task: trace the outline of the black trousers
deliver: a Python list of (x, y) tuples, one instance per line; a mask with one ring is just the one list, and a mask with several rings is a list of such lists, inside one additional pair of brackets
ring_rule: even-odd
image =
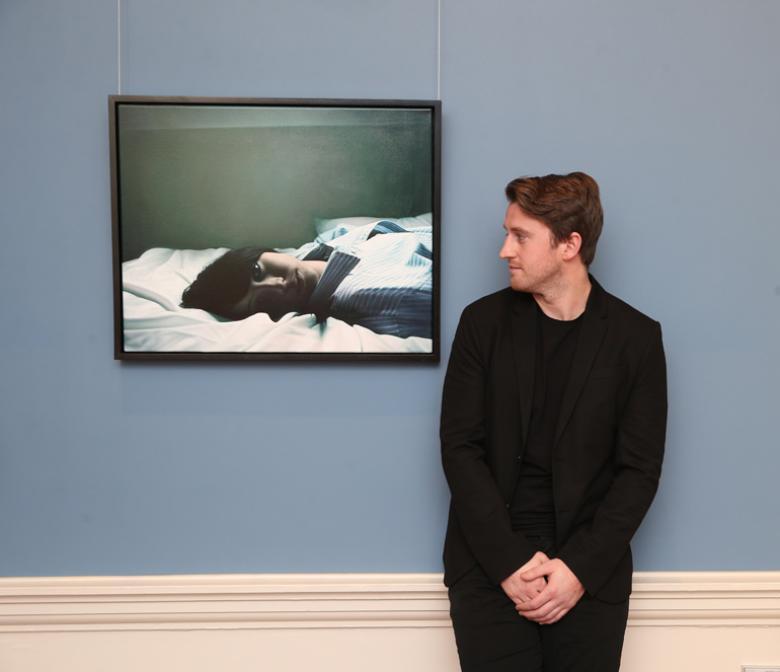
[[(521, 616), (500, 586), (494, 585), (477, 564), (449, 588), (450, 609), (462, 672), (618, 672), (628, 612), (628, 600), (618, 604), (606, 603), (585, 594), (570, 612), (553, 625), (540, 625)], [(553, 557), (550, 543), (539, 539), (539, 549)]]

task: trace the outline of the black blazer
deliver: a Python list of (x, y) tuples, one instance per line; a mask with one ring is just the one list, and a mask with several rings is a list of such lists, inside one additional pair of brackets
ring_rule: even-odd
[[(649, 507), (657, 489), (664, 449), (667, 409), (665, 361), (660, 324), (603, 290), (591, 275), (592, 285), (567, 386), (562, 400), (553, 449), (553, 483), (558, 555), (580, 580), (588, 593), (607, 601), (625, 601), (631, 590), (632, 562), (629, 543)], [(474, 302), (463, 311), (453, 344), (443, 390), (440, 432), (443, 464), (452, 497), (444, 550), (445, 584), (450, 586), (478, 562), (496, 585), (528, 561), (536, 550), (522, 534), (511, 530), (508, 508), (513, 495), (528, 431), (534, 382), (537, 312), (533, 296), (507, 288)]]

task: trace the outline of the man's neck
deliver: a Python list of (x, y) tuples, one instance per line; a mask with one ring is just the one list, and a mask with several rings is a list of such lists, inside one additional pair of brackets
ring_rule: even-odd
[(533, 297), (541, 309), (547, 316), (557, 320), (562, 320), (566, 321), (573, 320), (580, 316), (585, 310), (592, 286), (586, 268), (582, 266), (582, 269), (563, 277), (552, 287), (548, 290), (533, 293)]
[(312, 269), (317, 275), (318, 280), (322, 277), (327, 263), (326, 261), (316, 260), (304, 260), (300, 263)]

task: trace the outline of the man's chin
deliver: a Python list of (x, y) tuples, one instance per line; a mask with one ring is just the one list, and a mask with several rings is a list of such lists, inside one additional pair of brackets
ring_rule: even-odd
[(525, 282), (518, 278), (511, 276), (510, 279), (510, 286), (514, 291), (527, 292), (529, 291), (529, 285)]

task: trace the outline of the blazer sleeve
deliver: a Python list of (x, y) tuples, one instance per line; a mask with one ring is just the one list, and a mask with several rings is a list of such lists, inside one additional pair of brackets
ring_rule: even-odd
[(624, 407), (618, 418), (614, 459), (615, 474), (611, 485), (589, 524), (580, 527), (561, 547), (558, 555), (580, 580), (589, 594), (594, 595), (606, 583), (629, 548), (629, 543), (650, 506), (656, 492), (661, 473), (666, 431), (667, 403), (666, 367), (660, 324), (653, 321), (653, 327)]
[(489, 381), (485, 362), (487, 347), (481, 342), (475, 319), (467, 307), (462, 314), (454, 339), (443, 389), (440, 429), (443, 468), (452, 496), (452, 503), (458, 525), (472, 553), (491, 580), (497, 585), (524, 564), (534, 555), (534, 548), (522, 535), (512, 531), (507, 507), (488, 465), (487, 448), (486, 388)]

